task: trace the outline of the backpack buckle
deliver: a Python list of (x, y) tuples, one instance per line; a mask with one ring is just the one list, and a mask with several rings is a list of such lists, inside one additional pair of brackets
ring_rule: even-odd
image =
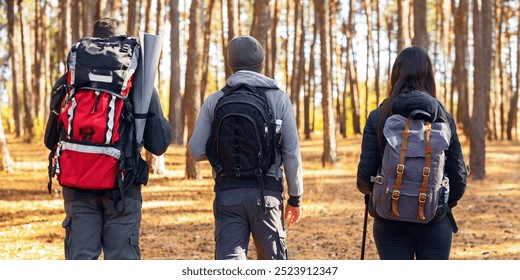
[(241, 166), (239, 165), (235, 165), (235, 173), (236, 177), (240, 177), (240, 173), (242, 172), (240, 172)]
[(426, 201), (427, 196), (426, 193), (420, 193), (418, 199), (420, 204), (421, 203), (425, 203)]
[(423, 176), (425, 177), (429, 177), (430, 173), (430, 168), (428, 167), (424, 167), (423, 170)]
[(398, 190), (394, 190), (392, 193), (392, 199), (394, 200), (398, 200), (400, 196), (400, 191)]
[(398, 164), (396, 169), (396, 173), (399, 174), (403, 174), (404, 172), (404, 168), (405, 168), (404, 164)]
[(371, 176), (371, 177), (370, 181), (377, 184), (382, 185), (383, 183), (383, 177), (379, 175), (377, 176)]
[(254, 170), (254, 173), (256, 177), (258, 177), (262, 176), (263, 173), (261, 169), (259, 168), (258, 168)]

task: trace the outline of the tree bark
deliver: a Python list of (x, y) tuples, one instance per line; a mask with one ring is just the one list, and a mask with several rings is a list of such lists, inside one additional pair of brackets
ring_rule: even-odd
[(458, 30), (454, 33), (455, 39), (455, 59), (452, 76), (452, 85), (457, 91), (458, 96), (457, 119), (465, 135), (469, 137), (470, 120), (468, 82), (469, 72), (466, 61), (469, 59), (468, 50), (468, 12), (469, 8), (467, 0), (460, 0), (458, 8), (455, 5), (455, 0), (452, 0), (452, 5), (455, 16), (454, 30)]
[(71, 27), (72, 41), (71, 43), (77, 42), (81, 37), (81, 10), (80, 1), (78, 0), (73, 1), (71, 0), (71, 18), (70, 16), (71, 23)]
[[(486, 112), (487, 108), (486, 103), (486, 96), (489, 92), (491, 56), (491, 50), (490, 46), (492, 18), (491, 17), (491, 4), (488, 0), (483, 0), (481, 8), (478, 1), (473, 1), (473, 24), (474, 46), (474, 92), (472, 120), (470, 130), (470, 162), (472, 178), (478, 180), (484, 179), (486, 175), (485, 168), (485, 149), (486, 145), (485, 141), (486, 115), (481, 112)], [(489, 28), (485, 27), (489, 24)]]
[[(349, 16), (348, 15), (346, 32), (347, 38), (347, 58), (346, 56), (348, 70), (347, 71), (348, 78), (350, 87), (350, 97), (352, 114), (353, 132), (355, 134), (361, 134), (360, 114), (359, 95), (359, 86), (357, 76), (356, 58), (355, 51), (353, 47), (353, 39), (355, 36), (355, 26), (353, 22), (355, 17), (354, 2), (355, 0), (349, 0), (350, 9)], [(352, 60), (350, 57), (350, 52), (352, 52)]]
[(428, 53), (429, 45), (429, 41), (427, 29), (427, 22), (426, 24), (427, 16), (427, 9), (425, 0), (413, 0), (414, 29), (414, 36), (412, 40), (413, 45), (422, 47)]
[(408, 14), (409, 0), (400, 0), (402, 1), (397, 1), (398, 5), (397, 14), (398, 29), (397, 32), (397, 53), (399, 53), (407, 46), (408, 42), (408, 35), (409, 31), (408, 20)]
[[(250, 35), (256, 38), (263, 47), (266, 55), (267, 57), (269, 53), (269, 44), (268, 44), (270, 28), (271, 21), (270, 8), (270, 0), (254, 0), (254, 8), (253, 21), (251, 27)], [(266, 73), (271, 70), (266, 67), (270, 66), (264, 62), (264, 68), (262, 73)]]
[(321, 82), (322, 94), (323, 124), (323, 146), (322, 165), (325, 167), (334, 165), (337, 161), (336, 142), (335, 123), (334, 112), (329, 73), (331, 65), (330, 60), (330, 49), (329, 26), (329, 3), (324, 4), (317, 0), (314, 1), (319, 15), (320, 45)]
[(22, 116), (21, 111), (22, 106), (19, 91), (17, 64), (18, 64), (18, 54), (15, 47), (20, 45), (17, 39), (18, 37), (15, 32), (17, 32), (16, 28), (15, 4), (16, 6), (15, 0), (7, 0), (8, 32), (9, 58), (10, 56), (10, 66), (12, 81), (12, 99), (13, 117), (15, 125), (15, 132), (17, 137), (23, 137), (22, 121), (21, 116)]
[(32, 90), (31, 86), (31, 64), (29, 51), (31, 43), (31, 36), (25, 36), (28, 35), (26, 28), (27, 28), (26, 17), (24, 14), (25, 9), (23, 5), (23, 0), (18, 0), (18, 10), (20, 18), (20, 32), (22, 40), (21, 41), (22, 56), (23, 90), (22, 92), (24, 101), (23, 103), (24, 107), (24, 140), (27, 142), (31, 142), (34, 135), (34, 106)]
[[(200, 73), (201, 37), (201, 0), (192, 0), (190, 11), (190, 19), (188, 49), (186, 68), (185, 95), (184, 93), (185, 100), (186, 116), (188, 132), (188, 139), (190, 139), (193, 133), (195, 127), (195, 123), (200, 110)], [(194, 161), (186, 151), (186, 179), (202, 179), (202, 175), (200, 171), (200, 164)]]
[(301, 1), (294, 1), (294, 33), (293, 52), (292, 71), (291, 78), (290, 97), (294, 112), (295, 112), (296, 118), (297, 127), (300, 127), (299, 122), (300, 113), (298, 103), (299, 105), (300, 82), (300, 72), (299, 74), (300, 66), (299, 68), (301, 58), (300, 53), (301, 49), (300, 47), (302, 30), (300, 22), (303, 20), (302, 12), (302, 8)]
[(170, 33), (171, 41), (170, 45), (171, 53), (171, 58), (170, 92), (169, 113), (169, 123), (172, 129), (172, 143), (181, 145), (183, 144), (184, 134), (184, 125), (182, 103), (182, 99), (180, 91), (180, 58), (179, 47), (180, 49), (179, 40), (180, 33), (179, 26), (179, 12), (178, 8), (179, 4), (179, 0), (170, 0), (170, 14), (171, 28)]
[(202, 60), (202, 73), (200, 97), (201, 105), (206, 96), (206, 91), (208, 79), (209, 61), (209, 50), (211, 38), (211, 26), (213, 17), (214, 5), (216, 1), (210, 1), (210, 2), (204, 17), (205, 20), (204, 25), (203, 47)]
[[(520, 79), (520, 27), (517, 30), (517, 53), (516, 86), (515, 92), (511, 98), (510, 103), (511, 105), (508, 113), (507, 134), (507, 140), (514, 140), (513, 133), (513, 128), (515, 128), (517, 123), (518, 103), (520, 91), (520, 83), (519, 85)], [(518, 13), (518, 22), (520, 22), (520, 13)]]
[(129, 1), (128, 4), (128, 9), (127, 28), (130, 36), (138, 36), (138, 34), (136, 34), (136, 22), (137, 14), (136, 7), (137, 1)]

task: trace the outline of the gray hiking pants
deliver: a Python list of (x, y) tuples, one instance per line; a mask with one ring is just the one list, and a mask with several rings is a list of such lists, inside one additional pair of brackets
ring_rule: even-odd
[(66, 235), (64, 243), (65, 247), (65, 258), (68, 260), (81, 260), (98, 259), (103, 249), (104, 259), (109, 260), (117, 259), (118, 260), (140, 259), (139, 239), (141, 215), (142, 201), (128, 197), (124, 198), (124, 211), (120, 212), (116, 209), (112, 200), (105, 196), (100, 195), (94, 198), (75, 200), (67, 200), (64, 202), (66, 217), (62, 225), (66, 231)]
[(287, 259), (287, 250), (285, 241), (286, 235), (283, 218), (283, 201), (281, 192), (265, 190), (265, 209), (261, 204), (260, 193), (259, 189), (253, 188), (242, 188), (238, 189), (231, 189), (218, 192), (214, 202), (215, 228), (215, 259), (219, 260), (230, 259), (234, 259), (243, 260), (247, 259), (247, 253), (250, 235), (252, 235), (257, 253), (257, 259), (261, 260), (280, 259), (280, 260)]

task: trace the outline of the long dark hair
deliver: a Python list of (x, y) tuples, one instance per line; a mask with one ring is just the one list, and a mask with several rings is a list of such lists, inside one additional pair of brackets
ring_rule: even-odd
[(413, 46), (403, 49), (395, 60), (392, 70), (387, 91), (388, 98), (383, 102), (381, 114), (378, 125), (377, 136), (379, 144), (382, 144), (384, 140), (383, 127), (386, 120), (392, 113), (392, 109), (394, 102), (401, 93), (413, 90), (419, 90), (436, 97), (436, 88), (431, 61), (425, 50), (417, 46)]

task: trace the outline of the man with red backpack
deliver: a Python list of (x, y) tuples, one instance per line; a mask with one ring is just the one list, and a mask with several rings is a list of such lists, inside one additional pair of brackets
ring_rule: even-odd
[[(49, 158), (49, 193), (52, 179), (55, 175), (63, 189), (64, 206), (66, 215), (62, 225), (66, 231), (65, 244), (65, 259), (98, 259), (102, 251), (105, 259), (141, 259), (139, 243), (142, 201), (141, 186), (148, 182), (148, 166), (139, 154), (143, 146), (154, 155), (164, 154), (171, 140), (171, 128), (161, 109), (157, 92), (154, 88), (147, 114), (135, 114), (131, 95), (144, 94), (137, 88), (132, 87), (132, 79), (137, 68), (140, 54), (138, 41), (133, 37), (127, 36), (124, 23), (116, 19), (105, 18), (94, 22), (93, 37), (83, 38), (71, 48), (67, 61), (67, 72), (54, 85), (51, 100), (51, 110), (45, 133), (45, 144), (51, 151)], [(146, 118), (142, 144), (136, 141), (136, 121), (140, 118)]]

